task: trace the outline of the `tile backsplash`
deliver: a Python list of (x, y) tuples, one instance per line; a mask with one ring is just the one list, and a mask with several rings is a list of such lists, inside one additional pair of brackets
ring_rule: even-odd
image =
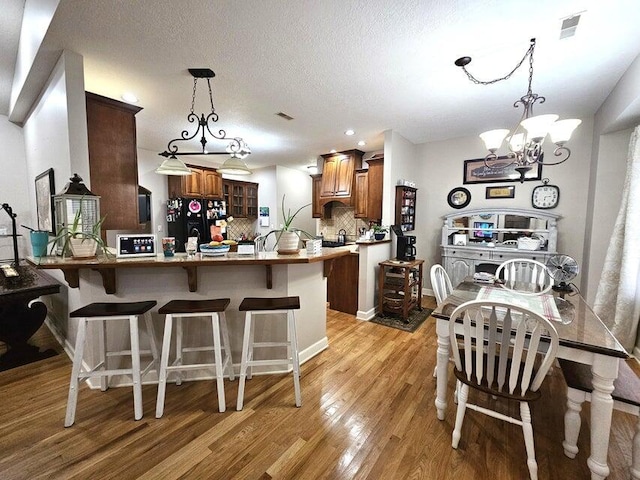
[(249, 239), (253, 239), (257, 230), (257, 220), (248, 218), (240, 218), (234, 217), (234, 220), (228, 224), (227, 231), (227, 238), (237, 240), (241, 238), (243, 234)]
[(320, 219), (320, 231), (326, 239), (331, 240), (336, 238), (340, 230), (343, 229), (347, 232), (347, 240), (354, 241), (358, 239), (359, 235), (359, 230), (363, 227), (369, 229), (369, 222), (358, 218), (354, 218), (354, 208), (337, 203), (332, 204), (332, 219)]

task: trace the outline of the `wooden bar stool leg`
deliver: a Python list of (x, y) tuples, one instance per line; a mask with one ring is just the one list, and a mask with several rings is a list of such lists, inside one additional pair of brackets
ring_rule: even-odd
[(220, 325), (223, 345), (225, 353), (225, 364), (227, 365), (229, 374), (229, 378), (232, 382), (235, 377), (231, 353), (231, 349), (228, 329), (226, 320), (226, 316), (224, 311), (218, 313)]
[(291, 354), (292, 354), (292, 365), (294, 381), (295, 399), (295, 403), (297, 407), (300, 407), (302, 403), (301, 398), (301, 393), (299, 377), (300, 368), (299, 363), (299, 358), (297, 344), (297, 337), (295, 321), (295, 316), (293, 310), (289, 310), (287, 314), (288, 320), (288, 331)]
[[(249, 340), (248, 357), (247, 356), (248, 362), (253, 361), (254, 353), (255, 331), (255, 323), (253, 319), (254, 312), (247, 312), (251, 315), (250, 328), (250, 336)], [(247, 377), (250, 381), (252, 378), (253, 367), (249, 364), (247, 372)]]
[(146, 312), (144, 315), (145, 319), (145, 325), (148, 333), (150, 345), (151, 355), (152, 353), (153, 364), (157, 372), (159, 372), (159, 368), (160, 356), (158, 351), (158, 347), (157, 338), (155, 330), (150, 312)]
[(213, 339), (214, 345), (214, 352), (215, 366), (217, 389), (219, 408), (219, 412), (223, 412), (226, 410), (226, 406), (224, 388), (223, 368), (221, 350), (221, 344), (219, 320), (218, 314), (214, 312), (211, 316), (212, 318)]
[[(181, 316), (177, 315), (175, 318), (176, 324), (176, 358), (172, 365), (183, 365), (183, 325)], [(175, 371), (176, 377), (176, 385), (179, 386), (182, 384), (182, 374), (180, 370)]]
[(163, 414), (166, 389), (167, 369), (169, 358), (172, 333), (173, 317), (170, 313), (165, 316), (165, 323), (160, 364), (158, 383), (158, 389), (156, 407), (156, 418), (161, 418)]
[[(110, 366), (109, 358), (107, 355), (108, 348), (107, 347), (107, 322), (104, 320), (100, 320), (98, 327), (98, 331), (100, 350), (100, 360), (103, 366), (102, 368), (105, 370), (109, 370), (109, 364)], [(109, 388), (110, 376), (106, 375), (100, 377), (100, 387), (101, 391), (105, 391)]]
[(82, 363), (86, 331), (87, 318), (79, 318), (76, 340), (73, 364), (70, 381), (67, 405), (64, 427), (69, 427), (74, 424), (79, 384), (78, 380)]
[(133, 315), (129, 317), (131, 344), (132, 378), (133, 382), (134, 408), (134, 416), (135, 420), (141, 419), (143, 415), (141, 384), (140, 365), (139, 337), (138, 326), (138, 315)]
[(243, 338), (243, 343), (239, 379), (237, 403), (236, 410), (240, 411), (243, 407), (243, 401), (247, 368), (249, 345), (251, 334), (252, 315), (250, 311), (247, 311), (245, 315), (245, 322)]

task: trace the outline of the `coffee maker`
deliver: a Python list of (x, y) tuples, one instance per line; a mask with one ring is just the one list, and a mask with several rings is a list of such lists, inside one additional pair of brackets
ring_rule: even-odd
[(399, 225), (393, 225), (392, 229), (396, 235), (397, 244), (396, 255), (396, 259), (404, 261), (411, 261), (415, 260), (416, 256), (416, 237), (411, 235), (404, 235), (403, 231)]

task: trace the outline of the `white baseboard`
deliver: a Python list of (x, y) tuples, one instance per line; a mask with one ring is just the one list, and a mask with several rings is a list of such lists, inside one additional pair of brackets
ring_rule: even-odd
[(375, 317), (377, 311), (375, 307), (374, 308), (364, 311), (358, 310), (356, 313), (356, 318), (359, 320), (368, 321)]

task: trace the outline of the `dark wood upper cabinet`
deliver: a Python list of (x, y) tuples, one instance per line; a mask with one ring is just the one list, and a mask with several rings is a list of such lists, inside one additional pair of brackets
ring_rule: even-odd
[(86, 104), (90, 181), (90, 190), (100, 197), (100, 214), (106, 217), (102, 226), (103, 230), (119, 230), (123, 229), (136, 230), (140, 228), (138, 209), (138, 177), (136, 131), (136, 121), (135, 116), (142, 108), (88, 92), (86, 92)]
[(188, 197), (214, 199), (223, 199), (222, 184), (222, 176), (214, 169), (192, 165), (188, 165), (192, 171), (192, 175), (182, 176), (168, 176), (168, 190), (169, 198), (175, 198)]
[(351, 205), (353, 202), (354, 176), (355, 170), (360, 169), (362, 165), (362, 157), (364, 152), (357, 150), (351, 150), (347, 151), (322, 155), (324, 160), (321, 185), (320, 190), (320, 203), (323, 204), (332, 201), (340, 201), (343, 203)]
[(354, 218), (363, 218), (375, 221), (381, 220), (382, 216), (382, 201), (383, 179), (384, 157), (380, 155), (367, 160), (369, 167), (368, 169), (355, 170), (355, 190), (354, 213)]
[(258, 188), (259, 184), (250, 182), (244, 182), (224, 179), (222, 183), (223, 191), (223, 198), (226, 203), (227, 209), (227, 215), (240, 218), (257, 218), (258, 214)]

